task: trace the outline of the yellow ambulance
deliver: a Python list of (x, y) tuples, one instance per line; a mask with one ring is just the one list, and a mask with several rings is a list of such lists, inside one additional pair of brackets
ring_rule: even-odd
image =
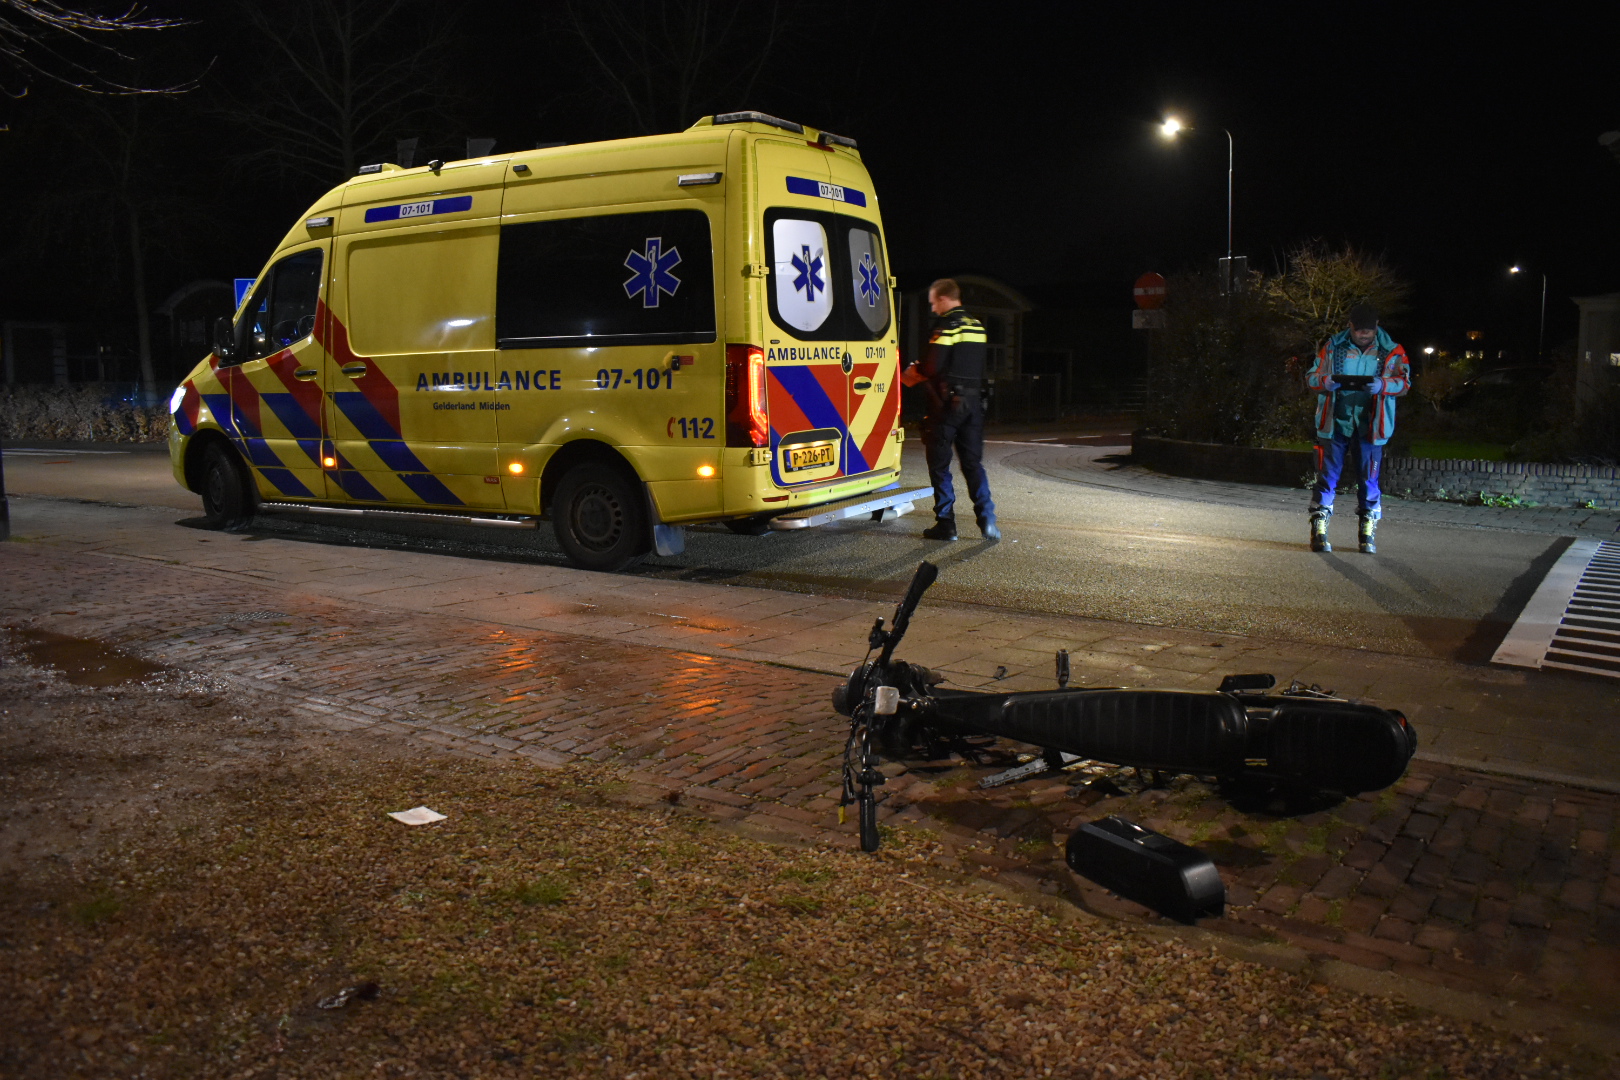
[(648, 552), (679, 553), (685, 524), (720, 520), (739, 533), (802, 527), (858, 516), (882, 521), (907, 511), (929, 489), (901, 490), (895, 307), (877, 199), (854, 141), (758, 112), (710, 116), (678, 134), (557, 147), (408, 169), (378, 164), (328, 193), (287, 233), (230, 324), (221, 323), (213, 351), (174, 391), (170, 451), (176, 480), (202, 496), (209, 525), (238, 528), (258, 512), (287, 511), (422, 517), (527, 529), (547, 515), (569, 560), (588, 569), (619, 570)]

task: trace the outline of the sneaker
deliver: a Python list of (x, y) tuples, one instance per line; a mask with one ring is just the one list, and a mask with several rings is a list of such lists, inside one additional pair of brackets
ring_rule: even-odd
[(955, 521), (951, 518), (937, 519), (933, 526), (923, 531), (922, 536), (930, 540), (947, 541), (955, 541), (958, 535)]
[(1332, 552), (1332, 547), (1328, 539), (1328, 517), (1324, 515), (1312, 515), (1310, 522), (1310, 551), (1315, 552)]
[(991, 541), (997, 541), (1001, 540), (1001, 534), (995, 518), (991, 517), (978, 519), (978, 526), (984, 539)]

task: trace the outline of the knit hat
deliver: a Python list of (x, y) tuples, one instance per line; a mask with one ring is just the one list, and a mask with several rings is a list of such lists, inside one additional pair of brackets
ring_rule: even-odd
[(1354, 305), (1349, 312), (1349, 320), (1351, 328), (1357, 330), (1372, 330), (1377, 328), (1379, 319), (1377, 310), (1370, 303), (1362, 302)]

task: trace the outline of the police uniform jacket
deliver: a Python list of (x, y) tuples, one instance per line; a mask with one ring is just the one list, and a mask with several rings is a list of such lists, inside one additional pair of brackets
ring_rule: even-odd
[(984, 327), (961, 306), (936, 317), (922, 369), (928, 380), (930, 403), (937, 408), (956, 395), (977, 394), (981, 389), (985, 374), (987, 351), (987, 336)]

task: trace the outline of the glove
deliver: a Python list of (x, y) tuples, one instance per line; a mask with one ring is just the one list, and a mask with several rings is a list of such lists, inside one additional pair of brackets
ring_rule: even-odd
[(1374, 395), (1382, 394), (1384, 391), (1384, 379), (1381, 377), (1374, 377), (1369, 384), (1367, 388), (1367, 392)]
[(1342, 388), (1337, 381), (1330, 378), (1326, 384), (1325, 387), (1326, 392), (1335, 392)]

